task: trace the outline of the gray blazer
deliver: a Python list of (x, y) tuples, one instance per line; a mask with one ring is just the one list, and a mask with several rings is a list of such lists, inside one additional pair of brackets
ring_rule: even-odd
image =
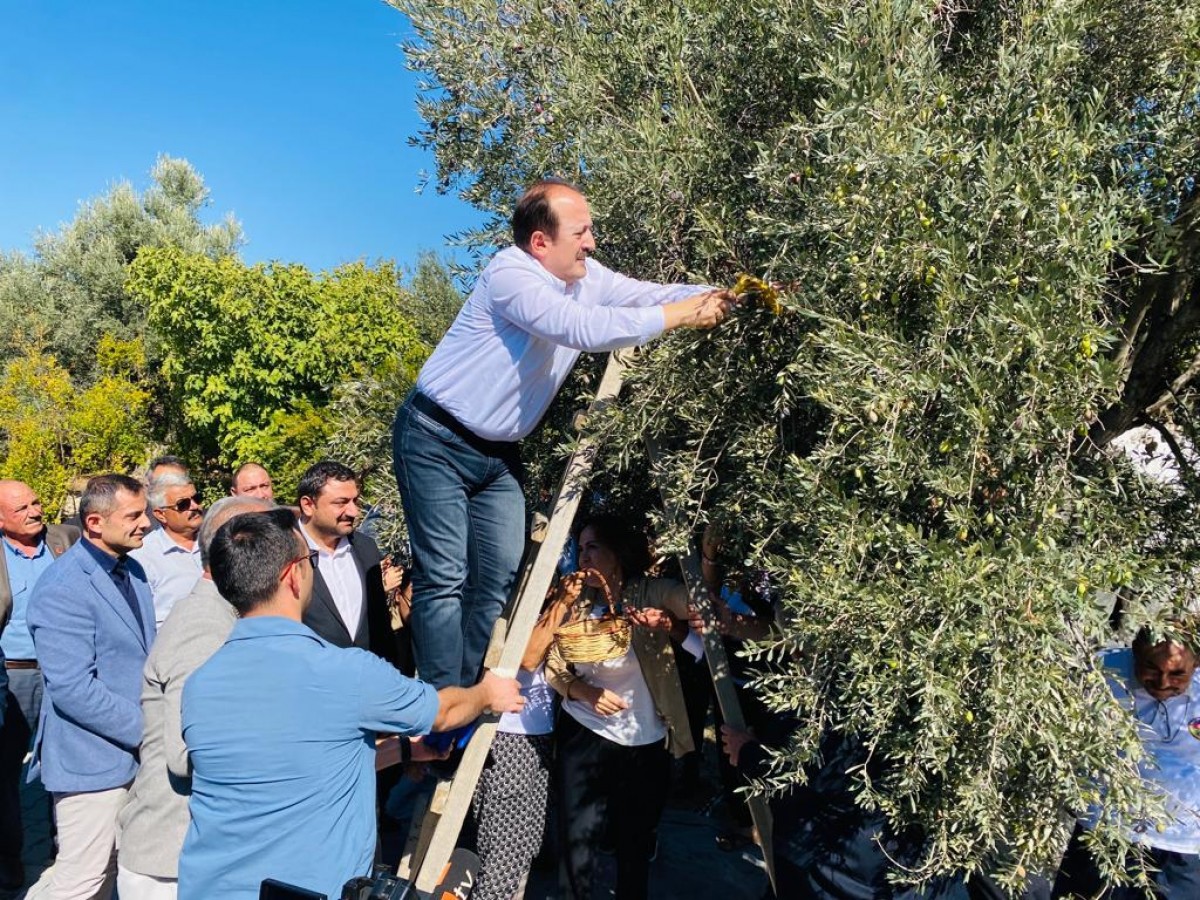
[[(68, 525), (48, 525), (45, 530), (44, 539), (52, 555), (57, 558), (79, 539), (80, 533), (78, 528)], [(0, 551), (0, 633), (8, 623), (12, 610), (12, 595), (5, 555)]]
[(146, 661), (143, 677), (142, 703), (144, 730), (139, 769), (118, 820), (120, 835), (120, 864), (128, 870), (155, 878), (178, 878), (178, 860), (189, 823), (188, 803), (191, 787), (191, 772), (181, 727), (181, 699), (185, 680), (224, 644), (238, 617), (234, 608), (221, 597), (212, 581), (201, 577), (190, 595), (176, 603), (164, 623)]

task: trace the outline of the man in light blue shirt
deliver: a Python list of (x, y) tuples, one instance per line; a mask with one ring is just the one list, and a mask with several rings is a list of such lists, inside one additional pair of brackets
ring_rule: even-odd
[(147, 491), (148, 515), (162, 527), (147, 534), (141, 547), (130, 554), (144, 569), (151, 588), (155, 611), (156, 627), (160, 627), (176, 602), (189, 595), (203, 573), (197, 537), (203, 513), (197, 490), (187, 474), (169, 470), (149, 481)]
[(677, 327), (711, 328), (725, 317), (735, 301), (729, 293), (700, 286), (656, 284), (627, 278), (589, 259), (595, 248), (588, 202), (578, 190), (561, 181), (543, 181), (533, 185), (517, 203), (512, 222), (514, 245), (498, 253), (487, 266), (450, 329), (421, 369), (416, 388), (399, 410), (394, 429), (394, 461), (414, 558), (411, 628), (417, 667), (422, 678), (438, 686), (471, 684), (477, 677), (493, 626), (513, 586), (524, 543), (525, 513), (517, 443), (537, 426), (581, 352), (601, 352), (637, 345)]
[(441, 690), (401, 675), (394, 667), (365, 650), (332, 646), (301, 623), (302, 615), (311, 598), (316, 552), (308, 549), (289, 510), (235, 516), (216, 532), (208, 556), (213, 583), (242, 615), (226, 643), (188, 679), (183, 690), (182, 732), (192, 765), (191, 821), (179, 863), (179, 900), (256, 900), (262, 880), (269, 878), (336, 897), (347, 880), (370, 872), (375, 845), (375, 739), (377, 731), (412, 736), (462, 726), (490, 708), (498, 712), (519, 710), (523, 704), (516, 681), (488, 675), (478, 686)]
[[(1145, 628), (1136, 637), (1131, 648), (1106, 651), (1101, 658), (1115, 697), (1135, 716), (1145, 753), (1139, 767), (1142, 775), (1162, 797), (1168, 821), (1141, 821), (1130, 824), (1129, 839), (1147, 848), (1147, 861), (1154, 870), (1148, 873), (1159, 897), (1200, 897), (1200, 679), (1195, 648), (1173, 639), (1155, 640)], [(1116, 887), (1105, 881), (1083, 840), (1084, 829), (1094, 823), (1094, 816), (1079, 825), (1068, 847), (1054, 889), (1054, 897), (1098, 896), (1102, 893), (1113, 900), (1133, 900), (1147, 896), (1142, 888), (1132, 885)]]

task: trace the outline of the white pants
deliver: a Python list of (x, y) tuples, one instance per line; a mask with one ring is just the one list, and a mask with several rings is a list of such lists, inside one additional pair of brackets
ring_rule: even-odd
[(178, 879), (160, 878), (133, 872), (118, 864), (117, 881), (117, 889), (120, 900), (177, 900)]
[(112, 894), (116, 872), (117, 816), (125, 802), (129, 785), (104, 791), (52, 794), (59, 844), (57, 858), (27, 894), (25, 900), (107, 900)]

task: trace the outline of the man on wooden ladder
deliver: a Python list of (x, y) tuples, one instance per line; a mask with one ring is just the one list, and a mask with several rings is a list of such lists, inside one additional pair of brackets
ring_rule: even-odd
[(736, 301), (730, 292), (692, 285), (664, 285), (627, 278), (589, 259), (595, 247), (588, 201), (576, 188), (560, 180), (534, 183), (519, 200), (512, 219), (514, 245), (499, 252), (487, 266), (451, 328), (423, 366), (415, 388), (398, 411), (394, 428), (395, 470), (410, 535), (414, 564), (411, 628), (419, 677), (437, 687), (470, 685), (476, 682), (492, 630), (513, 588), (524, 546), (525, 514), (518, 441), (535, 429), (581, 352), (601, 352), (642, 344), (665, 331), (681, 327), (709, 329), (726, 317)]

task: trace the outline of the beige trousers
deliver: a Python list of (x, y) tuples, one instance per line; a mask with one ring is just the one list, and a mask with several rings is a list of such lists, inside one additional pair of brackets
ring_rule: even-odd
[(117, 816), (126, 799), (129, 785), (98, 792), (52, 793), (59, 844), (57, 858), (27, 894), (25, 900), (108, 900), (112, 895), (116, 872)]

